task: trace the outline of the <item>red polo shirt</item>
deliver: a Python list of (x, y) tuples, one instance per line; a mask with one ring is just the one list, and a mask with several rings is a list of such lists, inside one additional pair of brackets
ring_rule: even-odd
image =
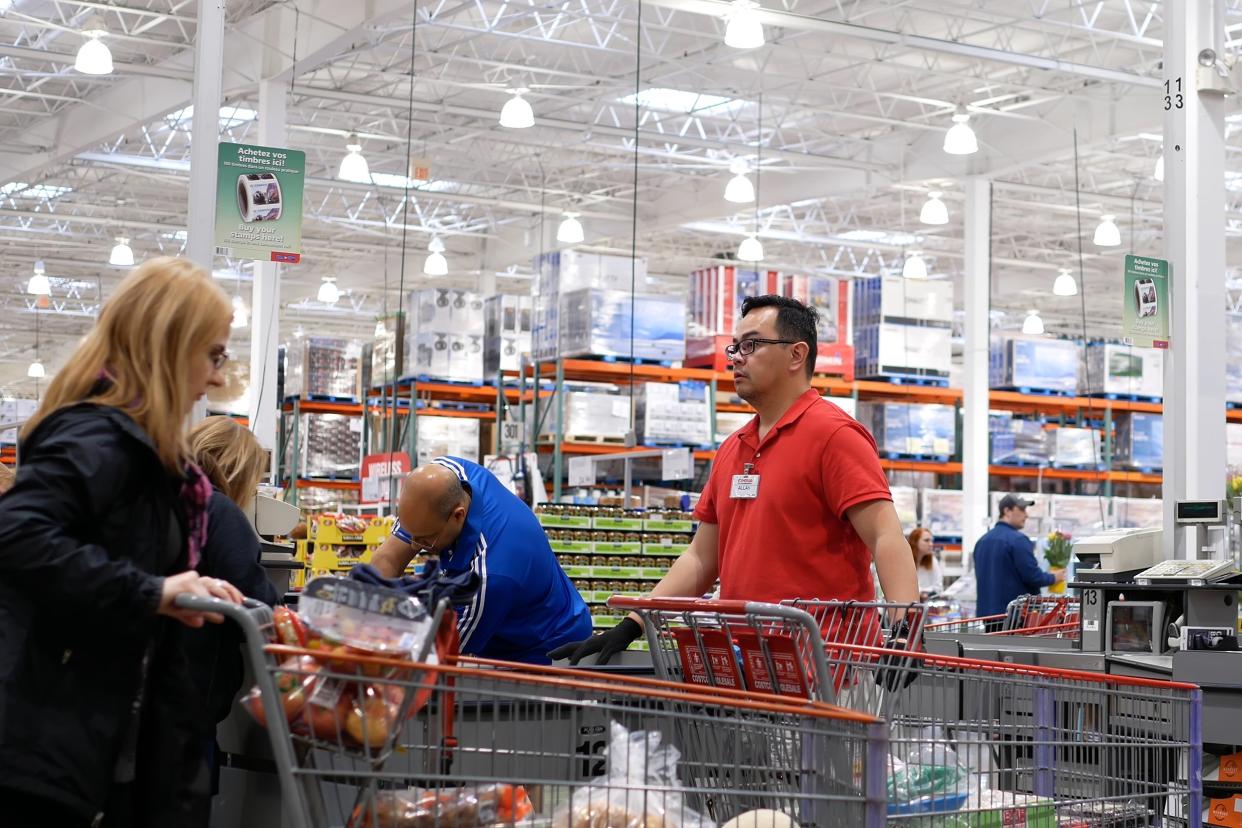
[[(721, 598), (771, 602), (797, 598), (814, 599), (874, 600), (874, 586), (870, 569), (872, 555), (844, 515), (850, 507), (875, 500), (891, 500), (891, 494), (873, 438), (861, 424), (811, 389), (796, 401), (760, 443), (758, 439), (758, 417), (729, 437), (719, 449), (695, 512), (696, 520), (719, 525), (719, 571)], [(744, 473), (744, 464), (753, 464), (752, 473), (760, 475), (759, 493), (755, 499), (734, 499), (730, 495), (733, 476)]]

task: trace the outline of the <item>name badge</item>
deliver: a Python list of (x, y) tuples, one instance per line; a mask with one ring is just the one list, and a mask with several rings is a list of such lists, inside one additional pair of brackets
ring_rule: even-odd
[(754, 499), (757, 497), (760, 483), (760, 475), (756, 474), (737, 474), (732, 477), (730, 496), (733, 499)]

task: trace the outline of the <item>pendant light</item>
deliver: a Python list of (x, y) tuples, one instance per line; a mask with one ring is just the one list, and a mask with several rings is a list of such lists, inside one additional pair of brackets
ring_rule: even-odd
[(1036, 309), (1030, 309), (1023, 322), (1022, 329), (1022, 334), (1035, 335), (1041, 335), (1045, 333), (1045, 329), (1043, 321)]
[(736, 49), (751, 49), (763, 46), (765, 42), (763, 28), (758, 15), (760, 6), (751, 0), (734, 0), (726, 16), (725, 44)]
[(323, 277), (323, 280), (318, 291), (317, 298), (319, 302), (331, 305), (333, 305), (340, 300), (340, 292), (334, 277)]
[(940, 191), (931, 191), (920, 212), (920, 221), (925, 224), (932, 225), (945, 225), (949, 221), (947, 206), (941, 198), (942, 194)]
[(512, 96), (503, 106), (498, 120), (501, 127), (513, 129), (522, 129), (534, 127), (534, 119), (533, 110), (529, 102), (521, 96), (530, 90), (524, 88), (512, 89)]
[(43, 260), (39, 260), (34, 263), (33, 274), (28, 283), (27, 292), (32, 295), (46, 297), (51, 295), (50, 283), (45, 273), (45, 268)]
[(134, 264), (134, 257), (132, 249), (129, 245), (129, 240), (125, 237), (116, 237), (116, 243), (112, 249), (109, 258), (109, 264), (114, 266), (127, 267), (132, 267)]
[(760, 92), (757, 103), (757, 120), (758, 132), (756, 144), (754, 230), (740, 243), (736, 256), (739, 261), (748, 262), (758, 262), (763, 260), (764, 254), (762, 245), (757, 237), (759, 230), (759, 186), (761, 182), (761, 157), (763, 137), (762, 118), (762, 94)]
[(360, 140), (356, 133), (351, 133), (347, 136), (345, 145), (347, 152), (340, 164), (338, 172), (338, 178), (348, 182), (368, 184), (372, 184), (368, 163), (361, 153), (361, 145)]
[(754, 186), (748, 177), (748, 167), (746, 161), (740, 158), (736, 158), (731, 162), (730, 169), (732, 177), (727, 184), (724, 195), (725, 200), (732, 203), (740, 203), (744, 204), (753, 202), (755, 198)]
[(40, 358), (40, 313), (36, 306), (36, 331), (35, 358), (28, 368), (27, 375), (29, 378), (40, 379), (45, 377), (45, 370)]
[(1163, 182), (1165, 175), (1165, 166), (1163, 150), (1157, 159), (1153, 173), (1153, 176), (1156, 181)]
[(1054, 295), (1061, 296), (1073, 296), (1078, 294), (1078, 286), (1076, 281), (1069, 268), (1061, 268), (1059, 274), (1054, 282), (1053, 291)]
[(1094, 234), (1094, 242), (1097, 246), (1106, 247), (1112, 247), (1119, 246), (1121, 242), (1120, 232), (1118, 227), (1115, 222), (1115, 215), (1102, 215)]
[(446, 248), (443, 242), (437, 237), (433, 237), (428, 245), (429, 254), (426, 258), (423, 267), (423, 274), (431, 276), (443, 276), (448, 273), (447, 260), (443, 254)]
[(574, 212), (565, 212), (557, 232), (557, 241), (568, 244), (577, 244), (584, 241), (584, 230), (582, 224), (577, 218), (579, 214)]
[(968, 123), (969, 115), (959, 107), (952, 117), (954, 124), (946, 133), (943, 144), (943, 151), (948, 154), (955, 155), (968, 155), (976, 153), (978, 149), (977, 137)]
[(75, 60), (74, 67), (76, 71), (90, 75), (106, 75), (113, 73), (113, 64), (112, 55), (107, 45), (100, 39), (108, 32), (99, 16), (91, 16), (83, 27), (82, 34), (86, 39), (79, 48)]
[(926, 279), (928, 274), (926, 263), (918, 251), (911, 251), (904, 260), (902, 271), (902, 277), (909, 279)]

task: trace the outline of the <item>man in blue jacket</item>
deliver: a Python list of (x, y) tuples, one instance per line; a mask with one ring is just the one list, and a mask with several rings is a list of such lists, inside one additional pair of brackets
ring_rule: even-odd
[(373, 556), (371, 564), (383, 577), (398, 578), (416, 553), (439, 556), (439, 576), (446, 579), (474, 571), (481, 584), (470, 602), (457, 607), (461, 653), (502, 660), (542, 664), (552, 663), (546, 654), (557, 646), (590, 637), (592, 625), (589, 609), (560, 566), (534, 513), (490, 472), (474, 462), (444, 455), (409, 473), (400, 496), (397, 525), (383, 546)]
[[(1040, 569), (1034, 557), (1032, 541), (1022, 532), (1027, 519), (1027, 508), (1031, 503), (1009, 493), (1001, 499), (998, 508), (1000, 517), (996, 525), (976, 542), (973, 554), (974, 567), (976, 575), (977, 616), (985, 616), (1003, 614), (1012, 600), (1025, 594), (1037, 594), (1044, 586), (1050, 586), (1064, 578), (1064, 569), (1057, 569), (1047, 572)], [(1001, 621), (988, 624), (990, 630), (1000, 629)]]

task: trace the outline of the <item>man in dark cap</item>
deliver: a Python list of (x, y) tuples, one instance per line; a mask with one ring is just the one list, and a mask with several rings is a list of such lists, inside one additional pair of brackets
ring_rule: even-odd
[[(1038, 594), (1043, 587), (1050, 586), (1064, 578), (1064, 569), (1056, 569), (1046, 572), (1040, 568), (1034, 556), (1032, 542), (1022, 531), (1027, 519), (1027, 509), (1032, 503), (1012, 494), (1007, 494), (998, 502), (999, 519), (995, 526), (981, 537), (974, 546), (973, 559), (976, 578), (976, 616), (1003, 615), (1012, 600), (1025, 594)], [(1002, 620), (988, 623), (989, 631), (1001, 629)]]

